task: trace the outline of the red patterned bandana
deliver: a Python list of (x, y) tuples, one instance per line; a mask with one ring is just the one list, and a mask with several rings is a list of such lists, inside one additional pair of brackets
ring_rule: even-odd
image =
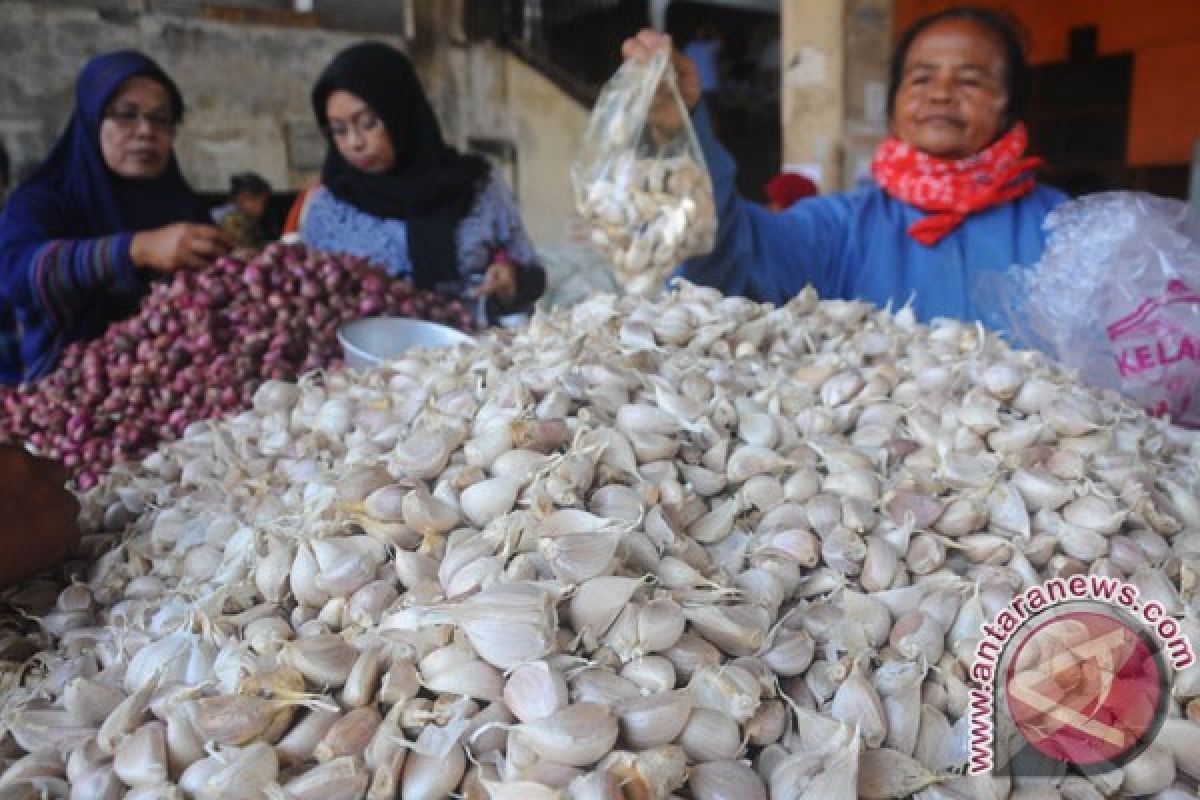
[(1036, 181), (1032, 173), (1045, 162), (1039, 157), (1023, 157), (1028, 143), (1027, 131), (1019, 121), (1005, 135), (976, 155), (958, 160), (942, 159), (928, 155), (889, 135), (879, 146), (872, 161), (872, 173), (878, 185), (892, 196), (929, 214), (909, 227), (908, 233), (918, 242), (927, 246), (935, 244), (962, 223), (967, 215), (1022, 196), (1033, 189)]

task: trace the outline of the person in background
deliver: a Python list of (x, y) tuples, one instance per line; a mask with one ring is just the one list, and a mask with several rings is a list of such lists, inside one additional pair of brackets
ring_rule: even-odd
[(309, 202), (320, 185), (319, 181), (307, 185), (298, 192), (286, 216), (282, 231), (282, 240), (286, 242), (295, 242), (302, 241), (301, 231), (303, 230), (306, 213)]
[(409, 279), (418, 287), (481, 300), (488, 322), (529, 309), (545, 289), (545, 273), (525, 232), (511, 192), (484, 158), (460, 154), (445, 144), (437, 121), (409, 58), (388, 45), (368, 42), (350, 47), (338, 55), (322, 74), (312, 92), (313, 110), (329, 141), (320, 187), (311, 193), (303, 213), (302, 238), (313, 249), (354, 254), (384, 266), (392, 276)]
[(684, 55), (694, 63), (702, 97), (711, 104), (714, 100), (720, 84), (719, 59), (722, 43), (716, 27), (710, 22), (705, 22), (697, 27), (694, 38), (685, 46)]
[(13, 444), (0, 444), (0, 518), (2, 522), (4, 559), (0, 559), (0, 589), (57, 565), (74, 550), (80, 539), (77, 517), (80, 509), (77, 499), (65, 486), (67, 473), (57, 462), (34, 456)]
[[(737, 196), (734, 181), (737, 166), (712, 133), (695, 64), (675, 53), (680, 86), (712, 176), (719, 223), (715, 247), (709, 255), (685, 262), (677, 273), (690, 281), (761, 301), (783, 304), (810, 283), (826, 298), (858, 299), (895, 307), (912, 300), (915, 314), (924, 322), (938, 316), (981, 321), (990, 309), (976, 299), (975, 283), (982, 274), (1035, 263), (1045, 247), (1045, 215), (1067, 199), (1063, 193), (1038, 183), (1035, 174), (1042, 161), (1026, 156), (1027, 134), (1022, 120), (1029, 102), (1029, 72), (1021, 40), (1004, 16), (990, 10), (962, 6), (921, 18), (899, 38), (891, 64), (888, 98), (891, 132), (876, 152), (871, 168), (875, 185), (856, 192), (823, 195), (776, 214)], [(645, 61), (659, 48), (671, 46), (668, 37), (645, 30), (622, 45), (625, 57)]]
[(212, 218), (226, 234), (235, 247), (256, 250), (260, 249), (266, 242), (263, 223), (271, 193), (271, 187), (265, 179), (253, 172), (235, 173), (230, 179), (230, 202), (212, 210)]
[(110, 323), (133, 315), (152, 278), (183, 269), (202, 269), (229, 250), (229, 240), (217, 227), (207, 223), (202, 204), (182, 176), (173, 153), (175, 134), (185, 109), (178, 88), (155, 62), (136, 51), (121, 51), (94, 57), (83, 69), (76, 83), (76, 107), (67, 127), (44, 162), (12, 194), (0, 219), (0, 384), (35, 380), (52, 370), (67, 343), (98, 337)]
[(764, 185), (764, 192), (768, 199), (767, 208), (775, 212), (787, 210), (798, 201), (802, 199), (815, 196), (819, 193), (816, 184), (806, 176), (797, 173), (787, 172), (780, 172), (773, 177)]

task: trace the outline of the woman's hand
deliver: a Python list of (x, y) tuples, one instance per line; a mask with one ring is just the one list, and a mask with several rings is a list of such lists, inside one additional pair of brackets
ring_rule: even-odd
[(622, 56), (641, 64), (647, 63), (656, 52), (664, 48), (671, 48), (672, 62), (676, 70), (678, 88), (684, 102), (689, 110), (694, 109), (701, 99), (701, 90), (699, 76), (695, 63), (677, 50), (673, 49), (671, 37), (665, 34), (661, 34), (651, 29), (644, 29), (635, 36), (625, 40), (622, 46)]
[(165, 272), (203, 269), (231, 250), (232, 242), (226, 233), (216, 226), (190, 223), (176, 223), (153, 230), (135, 233), (131, 246), (131, 258), (137, 266)]
[(485, 274), (483, 282), (476, 291), (477, 296), (483, 296), (496, 297), (503, 305), (509, 305), (515, 300), (517, 289), (517, 267), (511, 263), (497, 262), (489, 266)]
[(0, 562), (0, 586), (5, 586), (54, 566), (67, 557), (77, 546), (80, 536), (77, 520), (79, 505), (74, 495), (65, 488), (66, 472), (57, 462), (33, 456), (19, 447), (0, 444), (0, 516), (5, 522), (0, 543), (5, 557)]

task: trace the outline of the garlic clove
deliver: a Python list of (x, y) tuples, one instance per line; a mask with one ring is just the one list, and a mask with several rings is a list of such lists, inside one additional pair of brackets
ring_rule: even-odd
[(423, 483), (419, 483), (410, 491), (404, 492), (400, 504), (400, 516), (405, 524), (423, 536), (437, 536), (453, 530), (460, 522), (459, 509), (430, 493)]
[(345, 685), (359, 658), (359, 652), (340, 635), (327, 633), (297, 639), (283, 644), (281, 651), (281, 661), (299, 670), (305, 678), (320, 686), (339, 688)]
[(453, 664), (447, 669), (425, 673), (424, 684), (430, 691), (459, 695), (492, 702), (501, 699), (505, 685), (503, 675), (494, 667), (480, 660), (473, 659)]
[(569, 705), (547, 717), (514, 726), (515, 730), (524, 742), (539, 756), (561, 764), (583, 767), (593, 764), (610, 751), (616, 742), (619, 732), (617, 718), (611, 708), (594, 703), (581, 702)]
[(165, 726), (160, 722), (148, 722), (129, 735), (117, 746), (113, 762), (113, 771), (127, 786), (152, 785), (166, 782), (168, 773), (165, 736)]
[(685, 690), (677, 690), (634, 698), (621, 703), (617, 710), (621, 736), (626, 743), (635, 749), (642, 750), (668, 744), (678, 737), (688, 720), (692, 707), (691, 695)]
[(296, 800), (357, 800), (362, 797), (368, 787), (370, 777), (350, 756), (338, 758), (318, 764), (291, 778), (283, 786), (287, 797)]
[(345, 756), (354, 756), (362, 754), (374, 736), (382, 721), (379, 711), (372, 706), (354, 709), (336, 719), (313, 749), (313, 755), (318, 762), (326, 762)]
[(518, 667), (509, 676), (503, 688), (503, 700), (514, 716), (523, 723), (548, 717), (567, 705), (568, 695), (566, 682), (561, 674), (544, 661), (536, 661)]
[(643, 692), (655, 693), (667, 691), (675, 687), (677, 681), (674, 665), (664, 656), (652, 655), (637, 658), (626, 663), (620, 670), (620, 676), (636, 685)]
[(517, 479), (502, 476), (489, 479), (475, 484), (464, 490), (460, 497), (460, 504), (464, 515), (475, 525), (482, 526), (512, 509), (521, 485)]
[(765, 640), (772, 614), (763, 607), (740, 605), (722, 607), (706, 605), (684, 607), (684, 615), (698, 634), (731, 656), (747, 656), (757, 652)]
[(882, 743), (887, 731), (887, 725), (885, 713), (882, 703), (873, 685), (862, 672), (862, 660), (858, 660), (850, 674), (838, 688), (833, 697), (830, 712), (835, 719), (857, 728), (865, 743), (870, 747), (877, 747)]
[(785, 703), (777, 699), (768, 701), (761, 705), (752, 718), (745, 725), (745, 735), (748, 743), (757, 747), (766, 747), (779, 741), (784, 734), (789, 722), (789, 712)]
[(577, 588), (570, 601), (567, 616), (572, 629), (584, 637), (585, 645), (594, 648), (599, 639), (607, 632), (621, 611), (643, 584), (641, 579), (616, 576), (598, 576), (584, 582)]
[(125, 791), (112, 766), (98, 766), (87, 772), (71, 783), (70, 794), (70, 800), (118, 800), (125, 796)]
[(1165, 743), (1153, 742), (1138, 756), (1123, 766), (1123, 776), (1120, 788), (1121, 792), (1131, 796), (1148, 795), (1165, 790), (1172, 785), (1176, 776), (1176, 762), (1171, 749)]
[(761, 778), (749, 767), (739, 761), (726, 760), (702, 762), (693, 767), (688, 776), (688, 784), (695, 800), (723, 800), (727, 798), (739, 798), (739, 800), (767, 800), (767, 790)]

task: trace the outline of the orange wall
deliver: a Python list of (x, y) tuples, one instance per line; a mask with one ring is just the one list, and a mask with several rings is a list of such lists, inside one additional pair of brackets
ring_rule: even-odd
[(1190, 42), (1136, 51), (1133, 96), (1127, 156), (1128, 161), (1135, 166), (1170, 164), (1190, 161), (1194, 143), (1200, 136), (1200, 77), (1197, 73), (1200, 62), (1200, 39)]
[[(1027, 27), (1030, 37), (1030, 59), (1035, 63), (1057, 62), (1067, 58), (1067, 39), (1070, 28), (1095, 24), (1098, 28), (1098, 48), (1101, 54), (1134, 52), (1134, 78), (1127, 161), (1133, 166), (1186, 163), (1191, 161), (1192, 145), (1200, 133), (1200, 0), (973, 0), (977, 4), (1009, 10)], [(958, 4), (950, 0), (895, 0), (895, 31), (902, 31), (920, 16)]]

